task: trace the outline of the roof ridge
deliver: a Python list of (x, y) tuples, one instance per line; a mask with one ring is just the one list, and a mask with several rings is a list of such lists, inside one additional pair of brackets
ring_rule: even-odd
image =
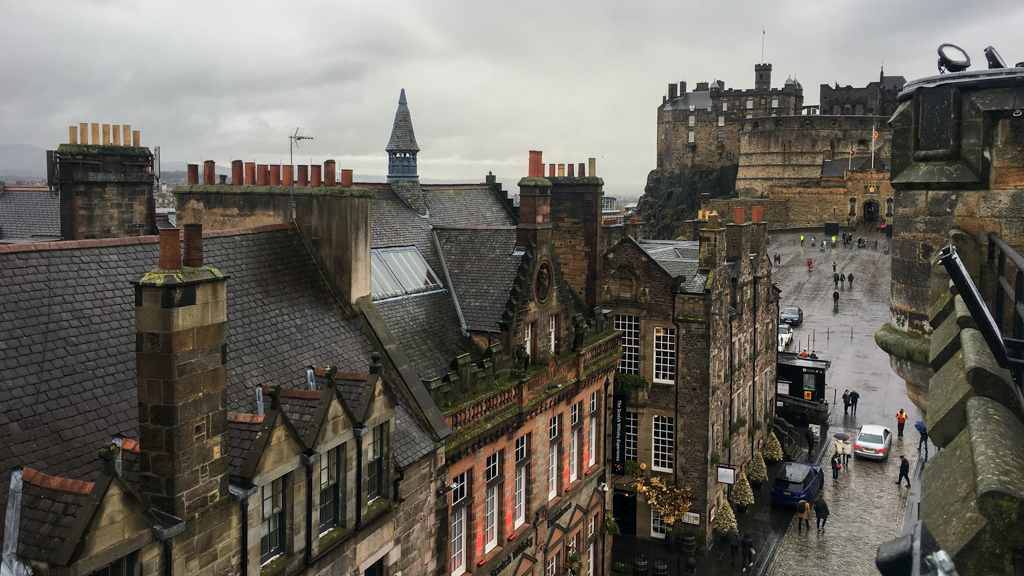
[(140, 453), (140, 445), (138, 441), (127, 438), (121, 438), (121, 449), (133, 453)]
[[(159, 242), (159, 235), (148, 235), (146, 236), (131, 236), (99, 239), (69, 240), (42, 242), (32, 242), (12, 244), (0, 244), (0, 254), (22, 252), (73, 249), (131, 245), (136, 244), (154, 244)], [(222, 230), (204, 231), (203, 238), (232, 236), (261, 233), (288, 229), (292, 227), (292, 223), (279, 223), (248, 228), (238, 228)]]
[(64, 492), (82, 495), (89, 495), (96, 483), (48, 475), (33, 469), (26, 467), (22, 467), (22, 480), (38, 487)]
[(249, 423), (262, 424), (266, 415), (260, 414), (253, 414), (234, 412), (228, 412), (227, 416), (228, 422), (243, 423)]
[[(295, 388), (279, 388), (279, 398), (308, 399), (319, 400), (323, 391), (318, 389), (313, 390), (309, 389)], [(264, 394), (268, 393), (273, 388), (268, 385), (263, 385), (262, 387)]]
[(335, 375), (334, 380), (366, 381), (369, 377), (369, 373), (365, 372), (350, 372), (338, 371)]

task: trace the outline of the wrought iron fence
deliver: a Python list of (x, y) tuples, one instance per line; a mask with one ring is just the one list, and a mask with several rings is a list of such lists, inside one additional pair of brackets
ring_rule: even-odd
[(676, 551), (667, 549), (663, 544), (642, 540), (626, 536), (616, 536), (612, 548), (612, 574), (616, 576), (687, 576), (685, 558)]

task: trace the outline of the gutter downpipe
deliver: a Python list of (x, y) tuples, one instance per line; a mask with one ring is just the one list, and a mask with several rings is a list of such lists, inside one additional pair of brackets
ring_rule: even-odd
[(312, 532), (313, 528), (312, 517), (313, 505), (312, 501), (313, 479), (313, 471), (314, 465), (320, 461), (321, 453), (314, 451), (310, 454), (303, 454), (302, 460), (306, 465), (307, 495), (306, 500), (307, 504), (306, 517), (306, 544), (305, 563), (308, 567), (313, 564), (312, 541)]
[[(679, 325), (676, 320), (676, 304), (678, 293), (673, 293), (672, 312), (672, 323), (675, 328), (677, 341), (676, 344), (676, 352), (674, 360), (675, 368), (674, 381), (675, 379), (675, 411), (673, 420), (674, 424), (679, 418), (679, 377), (680, 371), (679, 360), (679, 352), (681, 348), (678, 343), (681, 332)], [(674, 486), (678, 487), (678, 476), (679, 462), (675, 462), (673, 469), (673, 482)], [(677, 438), (676, 430), (673, 430), (674, 438)], [(676, 449), (679, 441), (675, 441)]]
[(355, 529), (358, 530), (362, 528), (363, 482), (363, 447), (362, 438), (368, 431), (367, 426), (360, 426), (354, 429), (354, 433), (356, 441), (356, 458), (357, 462), (356, 475), (356, 492)]

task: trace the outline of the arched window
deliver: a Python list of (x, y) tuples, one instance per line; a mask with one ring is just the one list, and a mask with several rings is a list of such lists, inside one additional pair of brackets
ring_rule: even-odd
[(856, 216), (856, 198), (850, 198), (850, 205), (849, 216), (853, 217)]

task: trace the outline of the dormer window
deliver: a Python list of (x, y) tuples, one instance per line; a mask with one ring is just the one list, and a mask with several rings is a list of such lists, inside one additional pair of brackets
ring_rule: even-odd
[(375, 249), (371, 250), (371, 293), (374, 300), (389, 298), (441, 289), (441, 285), (436, 275), (424, 259), (416, 247), (406, 247)]

